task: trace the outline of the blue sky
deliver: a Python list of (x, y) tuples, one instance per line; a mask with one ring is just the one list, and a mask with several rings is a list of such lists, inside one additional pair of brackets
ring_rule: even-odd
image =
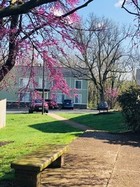
[(81, 9), (81, 10), (77, 12), (84, 17), (88, 15), (90, 13), (94, 13), (97, 17), (101, 17), (103, 16), (112, 20), (117, 23), (122, 24), (131, 24), (132, 26), (134, 18), (134, 17), (126, 12), (125, 10), (119, 7), (116, 7), (115, 4), (119, 1), (121, 0), (94, 0), (93, 2), (83, 9)]

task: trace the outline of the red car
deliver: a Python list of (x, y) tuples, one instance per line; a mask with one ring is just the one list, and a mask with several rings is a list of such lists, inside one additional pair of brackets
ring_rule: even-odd
[[(43, 106), (42, 101), (41, 99), (36, 99), (32, 101), (29, 108), (29, 113), (33, 113), (34, 111), (39, 112), (37, 111), (42, 111), (42, 104)], [(48, 109), (49, 109), (48, 103), (44, 101), (44, 112), (48, 113)]]
[(44, 100), (48, 103), (49, 109), (58, 109), (59, 107), (56, 101), (55, 101), (51, 99), (46, 99)]

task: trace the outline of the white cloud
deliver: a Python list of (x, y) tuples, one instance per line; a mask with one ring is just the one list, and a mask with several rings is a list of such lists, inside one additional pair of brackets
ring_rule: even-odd
[(117, 1), (119, 2), (115, 3), (115, 7), (121, 7), (124, 0), (119, 0)]

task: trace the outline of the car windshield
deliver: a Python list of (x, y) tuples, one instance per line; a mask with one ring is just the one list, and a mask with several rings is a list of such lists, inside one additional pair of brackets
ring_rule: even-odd
[(33, 102), (37, 103), (42, 103), (42, 101), (38, 99)]
[(64, 100), (64, 103), (69, 103), (69, 104), (73, 101), (69, 100)]

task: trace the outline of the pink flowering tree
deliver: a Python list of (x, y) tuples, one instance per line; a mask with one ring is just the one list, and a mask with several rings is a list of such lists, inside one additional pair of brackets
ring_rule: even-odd
[(105, 95), (107, 100), (110, 107), (111, 108), (113, 108), (116, 102), (118, 95), (118, 89), (116, 88), (107, 88), (105, 91)]
[[(66, 84), (65, 80), (62, 80), (62, 73), (53, 68), (55, 67), (59, 67), (59, 63), (56, 57), (53, 49), (57, 50), (57, 54), (61, 53), (64, 57), (66, 54), (64, 48), (66, 46), (73, 49), (75, 48), (79, 50), (81, 49), (81, 46), (73, 40), (69, 33), (70, 30), (73, 29), (75, 23), (79, 21), (79, 17), (76, 13), (76, 11), (88, 5), (88, 4), (94, 0), (59, 0), (61, 1), (53, 0), (0, 0), (0, 64), (0, 82), (5, 79), (6, 79), (6, 75), (10, 72), (15, 65), (19, 65), (31, 67), (34, 66), (35, 61), (39, 61), (43, 63), (45, 68), (49, 71), (49, 75), (53, 80), (57, 81), (57, 88), (67, 91), (64, 88)], [(30, 80), (34, 82), (33, 77), (34, 73), (30, 67), (31, 71)]]

